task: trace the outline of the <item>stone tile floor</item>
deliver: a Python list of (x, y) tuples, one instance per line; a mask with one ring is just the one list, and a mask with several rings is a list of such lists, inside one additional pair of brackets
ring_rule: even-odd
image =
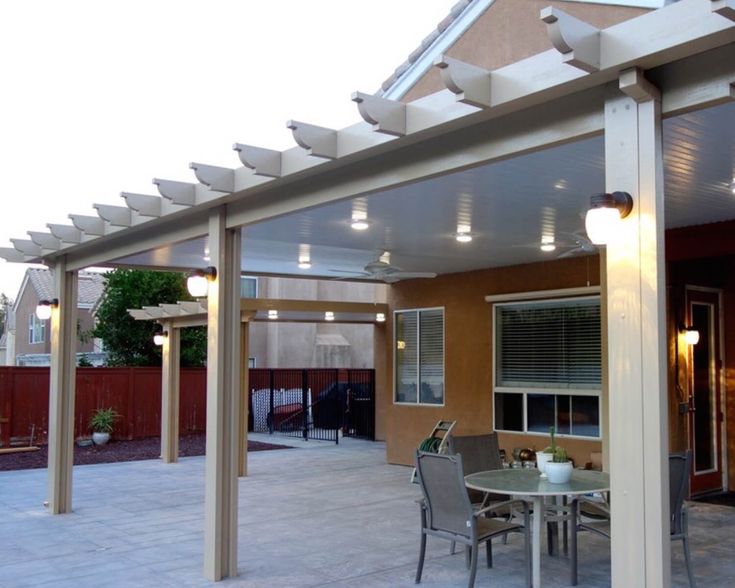
[[(240, 480), (239, 517), (239, 576), (214, 585), (202, 578), (203, 457), (184, 458), (177, 464), (166, 465), (156, 461), (80, 466), (74, 469), (74, 514), (49, 517), (41, 503), (45, 498), (45, 469), (0, 473), (0, 588), (43, 587), (198, 587), (202, 586), (392, 588), (413, 586), (418, 547), (417, 486), (408, 484), (409, 468), (385, 465), (385, 445), (345, 439), (340, 445), (295, 441), (300, 450), (259, 452), (250, 456), (250, 477)], [(694, 566), (699, 588), (735, 586), (735, 508), (693, 503), (691, 517)], [(524, 587), (521, 536), (512, 536), (507, 545), (494, 544), (495, 569), (480, 567), (476, 586)], [(446, 542), (430, 538), (422, 586), (446, 588), (467, 586), (463, 554), (449, 556)], [(580, 548), (580, 587), (609, 587), (609, 541), (584, 535)], [(568, 586), (568, 560), (563, 557), (544, 557), (542, 564), (543, 584), (549, 587)], [(674, 586), (688, 586), (680, 544), (672, 549)]]

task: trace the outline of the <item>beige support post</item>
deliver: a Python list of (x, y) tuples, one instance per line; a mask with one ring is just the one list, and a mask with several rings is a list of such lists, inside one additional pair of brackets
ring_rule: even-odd
[(241, 417), (239, 425), (239, 477), (247, 477), (248, 446), (249, 397), (249, 317), (241, 323), (240, 334), (240, 362), (241, 366), (240, 385), (240, 395)]
[(164, 338), (162, 349), (162, 395), (161, 426), (161, 457), (164, 463), (174, 463), (178, 461), (179, 453), (179, 434), (180, 430), (179, 421), (180, 389), (180, 329), (174, 327), (170, 321), (166, 321), (162, 325), (168, 336)]
[(606, 191), (627, 191), (633, 196), (634, 206), (615, 242), (608, 245), (606, 271), (607, 278), (610, 442), (609, 451), (611, 479), (612, 583), (613, 588), (665, 588), (671, 585), (668, 489), (668, 456), (667, 383), (665, 326), (664, 203), (661, 107), (659, 93), (636, 71), (621, 74), (620, 87), (627, 96), (615, 90), (605, 103)]
[(240, 282), (241, 244), (240, 229), (226, 230), (224, 208), (211, 210), (209, 221), (209, 238), (210, 258), (217, 271), (217, 277), (209, 283), (208, 305), (207, 416), (205, 483), (204, 576), (214, 582), (237, 574), (237, 527), (240, 400)]
[(50, 324), (51, 359), (49, 397), (48, 472), (47, 497), (49, 512), (53, 514), (71, 513), (72, 509), (72, 486), (76, 358), (77, 324), (77, 273), (66, 271), (66, 260), (62, 258), (54, 264), (54, 295), (59, 304), (52, 309)]

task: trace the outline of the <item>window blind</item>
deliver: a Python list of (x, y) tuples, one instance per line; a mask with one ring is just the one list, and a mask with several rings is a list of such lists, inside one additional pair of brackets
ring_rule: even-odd
[(429, 403), (443, 403), (444, 363), (444, 328), (443, 311), (439, 309), (431, 310), (420, 311), (419, 316), (420, 320), (419, 333), (420, 337), (419, 352), (419, 364), (421, 387), (420, 402)]
[(500, 305), (496, 305), (496, 385), (509, 387), (598, 389), (601, 381), (601, 339), (599, 298)]

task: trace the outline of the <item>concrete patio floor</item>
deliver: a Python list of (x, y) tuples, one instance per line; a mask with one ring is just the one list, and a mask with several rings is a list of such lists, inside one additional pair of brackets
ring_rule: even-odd
[[(79, 466), (74, 469), (74, 515), (49, 516), (44, 509), (46, 470), (0, 472), (0, 588), (40, 586), (69, 587), (197, 587), (201, 586), (393, 588), (413, 585), (418, 549), (418, 487), (409, 483), (409, 468), (386, 465), (384, 444), (344, 439), (339, 446), (311, 441), (295, 441), (296, 449), (258, 452), (250, 455), (249, 477), (240, 481), (239, 517), (239, 576), (214, 585), (202, 578), (203, 457), (183, 458), (177, 465), (151, 461)], [(735, 508), (693, 503), (691, 510), (691, 532), (695, 573), (700, 588), (735, 586)], [(476, 586), (524, 587), (521, 535), (514, 535), (507, 544), (494, 543), (495, 568), (487, 571), (482, 558)], [(467, 586), (463, 554), (448, 555), (448, 543), (430, 538), (422, 586), (447, 588)], [(580, 547), (580, 587), (609, 587), (609, 541), (584, 535)], [(564, 557), (542, 558), (543, 585), (550, 587), (568, 586), (568, 560)], [(680, 542), (673, 546), (673, 586), (688, 586)], [(271, 442), (285, 441), (273, 436)]]

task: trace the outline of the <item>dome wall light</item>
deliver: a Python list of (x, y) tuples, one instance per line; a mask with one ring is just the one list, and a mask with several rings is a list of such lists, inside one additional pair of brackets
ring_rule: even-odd
[(593, 195), (590, 199), (590, 208), (587, 212), (585, 222), (586, 232), (591, 242), (596, 245), (607, 245), (619, 231), (621, 219), (627, 217), (633, 208), (633, 198), (628, 192), (614, 192)]
[(164, 330), (160, 330), (162, 331), (159, 331), (154, 334), (153, 341), (156, 346), (162, 346), (168, 337), (168, 332)]
[(268, 310), (268, 319), (270, 320), (274, 320), (278, 319), (278, 310), (276, 309), (272, 309)]
[(44, 299), (45, 300), (40, 300), (36, 308), (35, 313), (39, 320), (47, 320), (51, 318), (53, 308), (58, 308), (59, 304), (59, 300), (56, 298), (50, 300)]
[(376, 322), (382, 323), (386, 321), (386, 317), (384, 313), (376, 313), (376, 314), (375, 318)]
[(208, 296), (209, 281), (215, 281), (217, 274), (216, 268), (212, 266), (205, 267), (207, 268), (194, 270), (187, 279), (187, 288), (190, 294), (195, 298)]
[(335, 319), (334, 312), (330, 311), (326, 311), (324, 316), (324, 320), (327, 321), (335, 321), (333, 320)]
[(731, 190), (734, 195), (735, 193), (735, 177), (733, 177), (731, 185)]
[(699, 342), (700, 338), (700, 333), (695, 327), (691, 326), (685, 326), (680, 328), (680, 332), (684, 335), (685, 343), (690, 346), (695, 345)]

